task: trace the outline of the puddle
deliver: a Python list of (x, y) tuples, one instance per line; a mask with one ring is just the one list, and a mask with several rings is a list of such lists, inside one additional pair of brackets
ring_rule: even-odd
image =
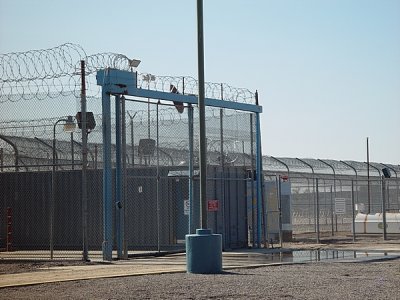
[(399, 256), (400, 253), (386, 252), (373, 252), (342, 250), (325, 250), (301, 250), (263, 254), (259, 253), (243, 254), (239, 256), (229, 258), (229, 257), (224, 258), (227, 260), (239, 260), (253, 263), (254, 264), (265, 264), (279, 262), (293, 262), (295, 263), (310, 262), (327, 261), (350, 260), (368, 258), (382, 258), (386, 256)]
[(273, 258), (273, 260), (278, 260), (282, 262), (312, 262), (334, 260), (334, 261), (341, 260), (349, 260), (361, 258), (378, 258), (388, 256), (399, 255), (398, 253), (376, 252), (355, 251), (345, 250), (300, 250), (286, 253), (282, 253), (270, 254)]

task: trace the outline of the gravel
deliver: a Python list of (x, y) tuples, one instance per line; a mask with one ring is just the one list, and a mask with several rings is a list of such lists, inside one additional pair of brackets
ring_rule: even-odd
[(244, 269), (235, 269), (220, 275), (204, 275), (180, 273), (174, 274), (151, 275), (76, 281), (46, 284), (0, 289), (0, 299), (31, 299), (35, 298), (46, 299), (400, 299), (400, 259), (392, 260), (372, 262), (317, 262), (302, 264), (283, 265)]

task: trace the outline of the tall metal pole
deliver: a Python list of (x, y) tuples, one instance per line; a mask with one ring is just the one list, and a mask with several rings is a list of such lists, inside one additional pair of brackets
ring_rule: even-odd
[(204, 48), (203, 25), (203, 0), (197, 0), (197, 17), (198, 61), (198, 96), (199, 118), (199, 142), (200, 146), (199, 153), (200, 185), (200, 211), (201, 229), (206, 229), (207, 227), (206, 187), (206, 137), (205, 114), (205, 94), (204, 63)]
[(81, 197), (82, 207), (82, 242), (83, 246), (82, 258), (85, 262), (89, 260), (88, 253), (88, 210), (87, 187), (87, 157), (88, 153), (87, 142), (87, 131), (86, 94), (85, 71), (85, 61), (81, 59), (81, 109), (82, 149), (82, 174), (81, 189), (82, 193)]

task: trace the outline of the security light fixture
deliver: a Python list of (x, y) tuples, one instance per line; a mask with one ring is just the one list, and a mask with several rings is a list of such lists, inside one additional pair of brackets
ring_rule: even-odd
[(64, 127), (64, 131), (66, 132), (70, 132), (70, 133), (75, 131), (76, 127), (76, 125), (74, 121), (72, 116), (67, 116), (67, 119), (65, 120)]
[[(88, 132), (92, 131), (96, 126), (96, 123), (93, 112), (86, 112), (86, 128)], [(83, 113), (79, 112), (76, 114), (76, 118), (78, 123), (78, 126), (81, 130), (82, 128), (82, 114)]]
[(383, 175), (385, 178), (391, 178), (391, 173), (389, 169), (388, 168), (384, 168), (382, 169)]
[(137, 68), (141, 62), (141, 60), (133, 59), (128, 59), (129, 63), (129, 66), (132, 68)]

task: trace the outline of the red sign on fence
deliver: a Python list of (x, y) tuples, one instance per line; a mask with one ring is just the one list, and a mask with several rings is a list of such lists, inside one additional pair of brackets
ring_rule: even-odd
[(219, 210), (219, 200), (207, 200), (207, 204), (208, 212), (214, 212)]

